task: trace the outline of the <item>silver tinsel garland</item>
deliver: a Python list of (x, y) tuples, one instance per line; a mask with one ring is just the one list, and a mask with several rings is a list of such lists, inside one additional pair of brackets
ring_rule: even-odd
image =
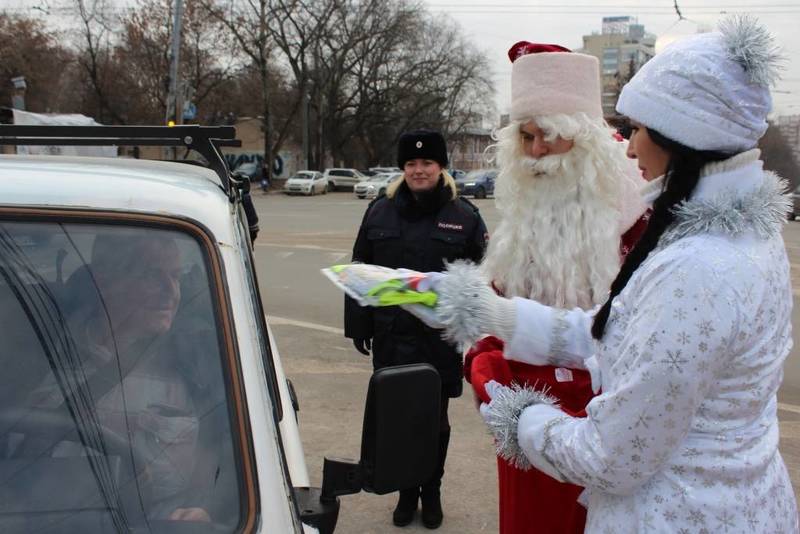
[(771, 172), (766, 172), (763, 184), (751, 193), (743, 196), (733, 190), (724, 192), (712, 198), (685, 201), (673, 210), (675, 221), (661, 239), (660, 246), (664, 246), (681, 238), (698, 234), (718, 232), (733, 236), (752, 230), (761, 238), (766, 238), (780, 233), (793, 202), (787, 191), (788, 183)]
[(522, 387), (517, 384), (512, 384), (511, 387), (502, 386), (497, 388), (485, 416), (486, 422), (495, 439), (497, 455), (521, 470), (529, 470), (532, 466), (518, 442), (518, 428), (519, 418), (524, 409), (530, 406), (538, 404), (546, 404), (557, 407), (557, 399), (549, 395), (546, 390), (538, 391), (529, 387)]

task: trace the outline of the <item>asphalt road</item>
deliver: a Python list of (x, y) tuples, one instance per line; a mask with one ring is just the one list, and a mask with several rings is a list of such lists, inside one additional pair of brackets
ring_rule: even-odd
[[(342, 331), (342, 293), (320, 274), (320, 268), (349, 261), (353, 242), (368, 201), (356, 199), (352, 193), (330, 193), (324, 196), (300, 197), (255, 193), (255, 203), (259, 214), (261, 231), (256, 243), (256, 264), (266, 310), (288, 376), (294, 383), (300, 402), (299, 421), (312, 484), (320, 485), (323, 455), (356, 458), (359, 453), (364, 400), (371, 367), (369, 359), (357, 353)], [(451, 403), (450, 414), (453, 430), (443, 486), (443, 504), (445, 519), (439, 533), (477, 533), (498, 531), (495, 461), (491, 441), (468, 392)], [(800, 483), (800, 348), (796, 347), (787, 361), (784, 383), (779, 396), (779, 416), (781, 423), (781, 451), (789, 468), (797, 495)], [(396, 529), (391, 524), (391, 512), (395, 503), (395, 495), (379, 496), (363, 493), (358, 495), (342, 497), (337, 533), (352, 534), (382, 533)], [(799, 221), (787, 224), (784, 235), (792, 266), (793, 291), (796, 299), (800, 294), (800, 225)], [(475, 200), (491, 233), (499, 218), (493, 200)], [(428, 532), (418, 520), (402, 530), (408, 532)], [(796, 331), (800, 326), (800, 313), (796, 300), (793, 321)]]

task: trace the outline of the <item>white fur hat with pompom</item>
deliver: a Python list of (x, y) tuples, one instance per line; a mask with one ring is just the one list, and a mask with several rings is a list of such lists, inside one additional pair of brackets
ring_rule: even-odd
[(767, 128), (767, 117), (772, 104), (769, 88), (776, 80), (781, 59), (772, 37), (756, 20), (748, 16), (733, 16), (721, 22), (719, 32), (699, 34), (674, 42), (643, 66), (623, 89), (616, 107), (617, 111), (674, 141), (694, 149), (738, 153), (755, 147)]
[(511, 120), (530, 120), (537, 116), (584, 113), (592, 118), (603, 120), (599, 70), (599, 62), (595, 57), (573, 52), (559, 45), (540, 44), (521, 41), (511, 47), (508, 54), (512, 62), (512, 99), (510, 116)]

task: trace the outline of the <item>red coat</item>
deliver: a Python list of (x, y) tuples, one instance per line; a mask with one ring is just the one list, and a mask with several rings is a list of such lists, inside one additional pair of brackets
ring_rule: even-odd
[[(499, 505), (500, 534), (578, 534), (584, 532), (586, 509), (576, 501), (584, 488), (575, 485), (559, 482), (534, 468), (523, 472), (498, 457)], [(549, 394), (559, 399), (561, 409), (571, 416), (586, 417), (585, 407), (594, 395), (592, 391), (590, 374), (585, 370), (558, 368), (551, 366), (535, 366), (504, 359), (503, 354), (503, 342), (495, 337), (488, 337), (481, 340), (466, 354), (464, 368), (465, 377), (471, 384), (478, 398), (485, 402), (490, 400), (483, 387), (491, 379), (507, 386), (513, 382), (534, 387), (538, 390), (549, 388)], [(622, 236), (620, 250), (623, 257), (631, 250), (646, 228), (649, 217), (648, 211)]]

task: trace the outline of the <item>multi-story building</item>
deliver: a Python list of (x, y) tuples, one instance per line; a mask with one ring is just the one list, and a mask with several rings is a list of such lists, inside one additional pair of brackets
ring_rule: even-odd
[(466, 128), (458, 133), (448, 136), (447, 143), (450, 150), (450, 167), (454, 169), (458, 169), (466, 171), (488, 167), (490, 163), (487, 159), (486, 150), (493, 142), (490, 130), (483, 128)]
[(788, 145), (790, 146), (796, 162), (800, 163), (800, 115), (789, 115), (785, 116), (780, 116), (774, 121)]
[(638, 70), (641, 66), (655, 55), (655, 36), (645, 32), (644, 26), (638, 23), (636, 17), (624, 16), (602, 18), (602, 32), (583, 36), (583, 48), (580, 52), (597, 57), (600, 62), (600, 69), (603, 111), (607, 118), (616, 115), (615, 107), (621, 88)]

